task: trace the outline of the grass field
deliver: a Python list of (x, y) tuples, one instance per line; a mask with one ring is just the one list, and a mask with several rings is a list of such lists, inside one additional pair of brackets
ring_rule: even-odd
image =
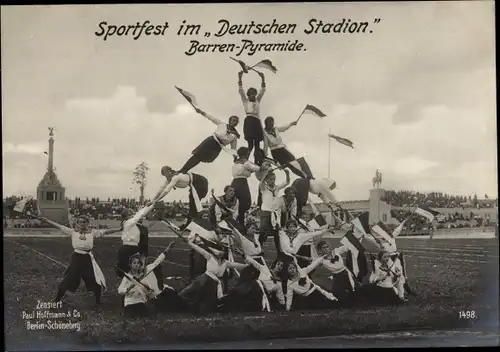
[[(53, 298), (64, 270), (63, 266), (41, 254), (66, 264), (72, 251), (70, 240), (62, 238), (32, 238), (4, 238), (4, 289), (6, 346), (8, 350), (47, 349), (56, 350), (58, 345), (62, 348), (88, 348), (92, 346), (102, 349), (133, 344), (156, 344), (229, 341), (357, 334), (411, 330), (444, 330), (464, 328), (475, 329), (491, 328), (498, 333), (498, 239), (480, 239), (420, 240), (400, 238), (397, 247), (404, 252), (411, 287), (418, 293), (418, 297), (409, 297), (410, 301), (404, 305), (391, 307), (370, 307), (310, 312), (255, 313), (198, 317), (185, 314), (159, 315), (146, 319), (124, 322), (116, 289), (118, 283), (113, 269), (120, 243), (120, 238), (96, 239), (93, 252), (107, 279), (108, 291), (103, 294), (103, 306), (95, 309), (93, 296), (85, 292), (83, 284), (74, 295), (68, 294), (60, 311), (77, 310), (82, 318), (72, 318), (73, 322), (80, 321), (81, 331), (45, 330), (41, 331), (27, 330), (26, 320), (22, 319), (22, 311), (32, 312), (36, 307), (37, 300), (49, 301)], [(178, 244), (173, 248), (163, 267), (164, 276), (187, 276), (188, 251), (184, 244)], [(173, 239), (169, 238), (150, 238), (150, 255), (157, 255)], [(329, 285), (325, 270), (318, 270), (312, 277), (318, 284)], [(265, 244), (266, 258), (271, 261), (275, 254), (272, 241)], [(475, 311), (475, 319), (459, 318), (460, 311)], [(174, 280), (166, 282), (177, 288), (184, 286), (183, 281)], [(335, 246), (339, 239), (330, 239)]]

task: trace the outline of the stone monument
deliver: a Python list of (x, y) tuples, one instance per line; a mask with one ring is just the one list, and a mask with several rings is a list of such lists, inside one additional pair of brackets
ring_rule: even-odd
[(69, 207), (65, 195), (65, 189), (61, 184), (55, 172), (54, 165), (54, 128), (49, 128), (49, 140), (48, 163), (47, 171), (37, 187), (37, 204), (42, 216), (50, 220), (63, 224), (67, 224), (69, 221)]

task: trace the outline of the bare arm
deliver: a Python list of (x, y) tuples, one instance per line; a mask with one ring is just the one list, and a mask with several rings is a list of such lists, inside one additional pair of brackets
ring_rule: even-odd
[(172, 181), (165, 180), (164, 184), (162, 185), (156, 194), (153, 199), (153, 201), (159, 201), (159, 200), (164, 197), (160, 197), (160, 194), (161, 196), (163, 192), (171, 182)]
[(286, 125), (282, 126), (276, 127), (276, 130), (279, 132), (283, 132), (287, 131), (290, 127), (294, 126), (298, 123), (295, 121), (292, 122)]
[(218, 119), (208, 114), (200, 109), (196, 108), (196, 112), (203, 116), (209, 120), (213, 123), (217, 125), (221, 124), (222, 122)]
[(286, 187), (287, 187), (290, 182), (290, 175), (288, 170), (286, 168), (284, 171), (286, 176), (286, 180), (283, 183), (276, 186), (276, 192), (278, 192)]
[(147, 270), (148, 272), (153, 270), (164, 261), (166, 257), (164, 253), (161, 253), (155, 260), (154, 262), (149, 265)]
[(173, 176), (171, 180), (164, 188), (164, 189), (160, 195), (153, 200), (153, 202), (155, 202), (159, 201), (167, 195), (176, 185), (181, 176), (180, 174)]
[(197, 245), (192, 242), (194, 241), (188, 241), (188, 245), (200, 254), (206, 259), (208, 260), (211, 258), (211, 254), (204, 249)]
[(261, 88), (256, 98), (256, 100), (260, 102), (264, 95), (266, 89), (266, 85), (265, 78), (264, 74), (260, 72), (259, 74), (261, 77)]
[(306, 242), (311, 239), (315, 237), (323, 234), (329, 231), (331, 229), (327, 228), (311, 232), (305, 232), (299, 233), (293, 242), (293, 247), (295, 248), (299, 248)]
[(142, 218), (148, 214), (154, 207), (155, 206), (155, 202), (152, 203), (152, 204), (141, 209), (131, 218), (124, 222), (123, 227), (126, 230), (130, 229), (133, 226), (137, 224), (140, 220)]
[(245, 260), (255, 268), (260, 271), (262, 269), (262, 265), (260, 264), (252, 258), (248, 256), (246, 256)]
[(243, 71), (239, 71), (241, 72), (238, 72), (238, 91), (240, 95), (242, 101), (244, 104), (247, 100), (247, 98), (246, 96), (243, 88), (242, 79)]
[(228, 261), (227, 264), (228, 267), (230, 268), (242, 270), (248, 265), (244, 264), (235, 262)]
[(70, 228), (55, 222), (43, 217), (39, 219), (52, 225), (67, 235), (71, 235), (74, 231), (74, 230)]
[(325, 255), (317, 258), (309, 265), (306, 268), (302, 269), (302, 272), (306, 275), (307, 275), (322, 263), (322, 260), (327, 256)]

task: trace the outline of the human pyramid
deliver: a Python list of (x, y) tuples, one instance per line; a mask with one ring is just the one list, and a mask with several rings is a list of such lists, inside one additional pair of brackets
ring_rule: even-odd
[[(246, 115), (243, 125), (243, 135), (248, 145), (237, 147), (240, 135), (236, 129), (239, 123), (239, 116), (230, 116), (227, 123), (198, 108), (194, 95), (180, 88), (176, 87), (198, 113), (216, 125), (215, 131), (197, 146), (188, 160), (177, 172), (171, 166), (164, 166), (160, 171), (166, 180), (150, 203), (136, 213), (126, 208), (122, 214), (123, 221), (120, 228), (103, 230), (89, 230), (89, 219), (83, 215), (77, 218), (73, 229), (43, 218), (71, 237), (74, 250), (71, 262), (60, 285), (55, 301), (61, 301), (66, 291), (76, 291), (82, 278), (88, 289), (94, 293), (99, 304), (102, 290), (106, 288), (106, 281), (91, 252), (94, 238), (115, 232), (121, 232), (122, 245), (118, 253), (117, 274), (122, 280), (117, 293), (123, 297), (123, 308), (126, 316), (144, 316), (150, 313), (150, 301), (161, 312), (177, 311), (198, 314), (219, 311), (265, 311), (313, 309), (333, 309), (339, 306), (350, 305), (368, 300), (387, 303), (405, 301), (405, 293), (409, 293), (402, 254), (397, 252), (394, 239), (397, 234), (389, 234), (381, 223), (369, 228), (367, 214), (343, 223), (341, 227), (347, 231), (338, 248), (333, 248), (321, 237), (334, 232), (310, 200), (310, 193), (318, 196), (332, 211), (339, 210), (348, 214), (340, 205), (333, 194), (336, 184), (332, 179), (315, 179), (304, 157), (296, 158), (287, 148), (279, 134), (298, 124), (299, 119), (277, 128), (273, 117), (266, 117), (262, 123), (260, 105), (266, 90), (265, 75), (256, 68), (277, 71), (270, 60), (263, 60), (251, 67), (236, 59), (242, 69), (238, 74), (238, 89)], [(178, 236), (151, 264), (146, 265), (148, 250), (147, 239), (148, 231), (141, 221), (156, 204), (174, 189), (189, 189), (189, 212), (186, 223), (179, 227), (162, 218), (163, 223)], [(223, 150), (233, 156), (232, 182), (224, 187), (224, 195), (218, 196), (211, 192), (213, 202), (207, 211), (202, 208), (201, 200), (208, 196), (209, 184), (207, 178), (191, 171), (201, 162), (213, 164)], [(161, 264), (177, 241), (185, 241), (190, 247), (189, 285), (179, 291), (165, 284)], [(259, 182), (258, 190), (259, 220), (248, 215), (252, 202), (248, 181), (253, 173)], [(310, 278), (319, 266), (324, 266), (331, 276), (331, 287), (321, 287)], [(243, 75), (256, 72), (261, 78), (261, 89), (250, 88), (245, 92), (243, 85)], [(269, 266), (264, 259), (265, 244), (268, 237), (273, 237), (277, 255)], [(308, 113), (321, 117), (326, 116), (316, 107), (308, 104), (301, 115)], [(285, 172), (286, 182), (276, 185), (276, 171)], [(298, 177), (290, 186), (290, 171)], [(306, 204), (310, 205), (312, 212), (304, 211)], [(330, 136), (344, 144), (341, 137)], [(189, 237), (182, 236), (186, 231), (190, 232)], [(230, 287), (229, 281), (237, 281)]]

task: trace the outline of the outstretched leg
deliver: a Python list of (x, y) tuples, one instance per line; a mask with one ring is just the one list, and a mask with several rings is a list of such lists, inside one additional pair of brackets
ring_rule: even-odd
[(186, 173), (199, 164), (201, 161), (197, 155), (192, 155), (187, 161), (184, 165), (179, 171), (179, 173)]

